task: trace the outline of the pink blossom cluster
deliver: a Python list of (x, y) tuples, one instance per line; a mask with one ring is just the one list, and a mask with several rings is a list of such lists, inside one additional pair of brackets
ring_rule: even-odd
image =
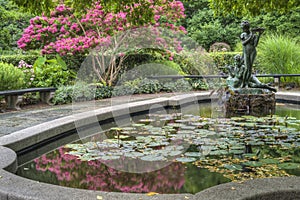
[[(137, 27), (128, 19), (133, 17), (134, 13), (140, 12), (141, 10), (145, 9), (142, 4), (135, 4), (130, 7), (124, 8), (124, 10), (117, 13), (106, 12), (99, 1), (78, 20), (74, 15), (72, 9), (67, 7), (64, 5), (60, 5), (51, 13), (50, 17), (44, 16), (38, 16), (31, 19), (30, 24), (24, 31), (22, 36), (18, 42), (18, 46), (24, 50), (41, 48), (43, 54), (59, 53), (61, 55), (72, 54), (84, 54), (99, 45), (109, 45), (111, 36), (112, 36), (119, 32)], [(149, 20), (144, 26), (164, 27), (176, 31), (185, 32), (184, 27), (175, 25), (173, 24), (184, 17), (185, 17), (183, 4), (179, 1), (163, 1), (164, 3), (159, 6), (155, 4), (153, 0), (149, 0), (149, 8), (151, 8), (153, 13), (153, 20)], [(161, 18), (168, 19), (162, 21)]]
[(18, 65), (17, 68), (21, 69), (25, 76), (25, 80), (24, 81), (26, 86), (29, 87), (31, 86), (34, 80), (35, 76), (34, 70), (32, 65), (28, 64), (23, 60), (21, 60)]
[(35, 160), (36, 170), (39, 171), (52, 173), (57, 179), (61, 185), (71, 187), (78, 187), (79, 184), (82, 189), (85, 189), (107, 191), (113, 191), (128, 192), (143, 193), (155, 191), (159, 193), (176, 193), (182, 188), (185, 182), (184, 173), (185, 175), (185, 166), (179, 163), (173, 163), (159, 170), (142, 174), (137, 173), (135, 174), (116, 170), (105, 165), (98, 160), (86, 161), (81, 161), (75, 156), (65, 153), (69, 149), (60, 148), (49, 154), (45, 155)]

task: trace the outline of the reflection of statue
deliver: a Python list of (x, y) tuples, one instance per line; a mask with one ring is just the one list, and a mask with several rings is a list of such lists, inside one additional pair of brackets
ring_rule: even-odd
[[(244, 82), (245, 74), (246, 74), (248, 69), (247, 68), (243, 63), (244, 63), (243, 57), (241, 57), (238, 53), (235, 57), (234, 55), (234, 65), (232, 66), (228, 66), (229, 73), (229, 77), (227, 78), (227, 82), (228, 86), (232, 89), (241, 88)], [(263, 84), (254, 76), (250, 73), (250, 78), (249, 76), (247, 85), (252, 88), (261, 88), (276, 92), (276, 89), (269, 86), (265, 84)]]
[[(258, 44), (259, 39), (261, 34), (263, 33), (264, 29), (261, 28), (250, 31), (250, 24), (248, 21), (244, 21), (240, 24), (243, 30), (243, 32), (240, 37), (242, 42), (243, 48), (243, 58), (246, 69), (244, 72), (243, 78), (243, 82), (241, 87), (248, 87), (249, 85), (250, 79), (251, 77), (253, 64), (256, 56), (256, 47)], [(254, 31), (258, 32), (258, 36), (252, 32)]]

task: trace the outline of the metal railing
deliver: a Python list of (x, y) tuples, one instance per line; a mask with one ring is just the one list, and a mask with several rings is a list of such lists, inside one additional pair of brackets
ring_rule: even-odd
[[(152, 79), (170, 79), (175, 80), (184, 78), (199, 79), (209, 79), (220, 78), (224, 78), (224, 79), (228, 77), (228, 75), (163, 75), (159, 76), (150, 76), (147, 78)], [(300, 77), (300, 74), (256, 74), (253, 76), (260, 77), (273, 77), (274, 79), (274, 84), (275, 82), (278, 86), (279, 88), (281, 80), (280, 82), (281, 77)]]

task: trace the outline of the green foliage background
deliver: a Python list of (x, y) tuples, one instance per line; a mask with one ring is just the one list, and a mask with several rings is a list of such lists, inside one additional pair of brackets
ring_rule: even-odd
[(6, 0), (0, 0), (0, 22), (1, 20), (0, 27), (0, 52), (4, 50), (5, 51), (9, 51), (18, 49), (17, 48), (17, 43), (16, 45), (17, 40), (21, 37), (24, 27), (25, 29), (29, 24), (29, 20), (34, 16), (28, 13), (24, 12), (23, 12), (15, 5), (10, 1)]
[[(190, 52), (183, 52), (179, 55), (175, 54), (172, 61), (162, 57), (158, 52), (150, 51), (144, 51), (132, 54), (125, 60), (121, 74), (138, 66), (149, 63), (158, 63), (175, 70), (177, 74), (209, 74), (212, 72), (224, 72), (224, 65), (231, 64), (233, 55), (241, 52), (241, 46), (239, 37), (241, 30), (239, 25), (242, 20), (249, 20), (251, 23), (251, 27), (263, 27), (267, 29), (262, 36), (258, 48), (259, 53), (254, 68), (263, 73), (299, 73), (300, 66), (298, 60), (300, 36), (299, 32), (300, 28), (300, 8), (299, 1), (294, 0), (290, 0), (287, 4), (283, 4), (281, 0), (260, 1), (258, 5), (255, 0), (246, 1), (251, 4), (246, 8), (243, 4), (245, 0), (230, 1), (220, 0), (181, 0), (184, 2), (186, 18), (180, 22), (187, 30), (189, 36), (207, 51), (209, 51), (211, 45), (217, 42), (223, 42), (230, 45), (230, 52), (212, 52), (201, 55), (197, 61), (197, 65), (191, 62), (192, 56)], [(0, 0), (0, 62), (10, 63), (16, 67), (21, 59), (30, 64), (34, 64), (40, 55), (37, 51), (31, 52), (24, 52), (18, 49), (16, 43), (25, 28), (29, 25), (29, 21), (34, 15), (27, 12), (36, 13), (40, 13), (44, 11), (48, 12), (58, 3), (51, 0), (43, 0), (39, 1), (29, 0)], [(47, 57), (52, 62), (42, 64), (38, 67), (35, 67), (37, 71), (35, 82), (35, 86), (58, 86), (72, 83), (72, 79), (73, 75), (69, 76), (68, 73), (76, 72), (85, 58), (76, 56), (66, 56), (62, 57), (65, 64), (57, 63), (53, 63), (58, 61), (54, 54)], [(152, 81), (140, 79), (139, 81), (128, 83), (125, 89), (131, 90), (139, 85), (141, 91), (147, 92), (151, 91), (156, 92), (160, 90), (176, 90), (176, 84), (169, 84), (165, 88), (157, 87), (156, 83)], [(105, 9), (116, 11), (120, 10), (123, 5), (134, 3), (139, 0), (128, 0), (120, 2), (115, 0), (105, 0)], [(89, 6), (94, 1), (74, 0), (76, 1), (64, 0), (68, 5), (74, 7), (83, 13), (83, 8)], [(111, 90), (101, 86), (97, 93), (103, 90), (106, 96), (111, 96)], [(147, 19), (147, 12), (146, 11), (141, 19), (137, 24)], [(290, 60), (283, 59), (277, 60), (283, 56), (289, 58), (294, 57)], [(204, 89), (202, 83), (192, 83)], [(279, 35), (275, 41), (274, 35)], [(293, 38), (292, 44), (288, 38)], [(285, 79), (288, 81), (294, 81), (294, 79)], [(206, 69), (215, 68), (211, 71)], [(19, 7), (13, 3), (18, 3)], [(271, 7), (272, 2), (275, 6)], [(58, 71), (61, 71), (60, 76)]]

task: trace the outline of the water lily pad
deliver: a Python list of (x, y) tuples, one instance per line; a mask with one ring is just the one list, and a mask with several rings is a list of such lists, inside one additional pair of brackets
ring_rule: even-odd
[(96, 157), (88, 155), (84, 155), (80, 157), (80, 160), (83, 161), (87, 161), (96, 160), (100, 158), (101, 157)]
[(278, 167), (281, 169), (296, 169), (300, 168), (300, 163), (290, 163), (286, 162), (288, 163), (282, 163), (278, 164)]
[(70, 151), (66, 153), (70, 155), (80, 156), (84, 154), (83, 152), (74, 151)]
[(106, 156), (101, 156), (100, 159), (103, 160), (115, 160), (120, 159), (120, 156), (116, 155), (104, 155)]
[(260, 159), (260, 163), (261, 162), (265, 164), (276, 164), (280, 163), (280, 161), (276, 159), (268, 158), (264, 159)]
[(196, 161), (196, 158), (190, 157), (180, 157), (175, 159), (177, 160), (176, 161), (184, 163), (192, 162)]
[(129, 153), (125, 153), (124, 156), (127, 157), (133, 158), (140, 157), (144, 156), (144, 154), (139, 152), (127, 152)]
[(188, 157), (201, 157), (202, 154), (199, 152), (186, 152), (184, 155)]
[(231, 117), (231, 120), (239, 122), (241, 121), (245, 121), (246, 119), (242, 117)]
[(168, 142), (152, 142), (148, 144), (147, 143), (147, 147), (157, 147), (166, 146), (170, 143)]
[(133, 127), (123, 127), (122, 130), (125, 131), (131, 131), (136, 129)]
[(244, 150), (245, 148), (245, 146), (237, 145), (239, 146), (233, 146), (229, 148), (232, 150)]
[(251, 167), (260, 167), (264, 164), (262, 162), (254, 161), (246, 161), (248, 162), (244, 162), (243, 165)]
[(165, 146), (165, 150), (176, 151), (177, 150), (181, 151), (185, 149), (184, 146), (178, 145), (170, 145), (166, 147)]
[(231, 154), (240, 155), (238, 154), (242, 154), (245, 152), (242, 150), (229, 150), (229, 153)]
[(165, 150), (161, 153), (165, 156), (171, 156), (172, 157), (181, 155), (183, 152), (178, 150), (172, 151), (167, 151)]
[(217, 151), (212, 151), (208, 154), (211, 155), (215, 155), (220, 156), (221, 155), (225, 155), (229, 154), (229, 151), (225, 150), (215, 150)]
[(83, 147), (83, 145), (81, 144), (68, 144), (63, 147), (73, 149), (75, 150), (84, 148)]
[(146, 125), (142, 123), (135, 123), (137, 124), (132, 124), (133, 127), (142, 127)]
[(184, 125), (180, 123), (168, 123), (168, 126), (175, 128), (179, 128), (180, 127)]
[(114, 136), (115, 139), (119, 139), (117, 138), (122, 139), (127, 139), (131, 137), (132, 136), (124, 135), (120, 135), (118, 136)]
[(244, 168), (240, 165), (236, 164), (225, 164), (223, 167), (230, 170), (235, 171), (240, 171)]
[(140, 157), (141, 160), (148, 161), (162, 161), (166, 160), (166, 158), (162, 156), (156, 155), (148, 155), (146, 156)]

